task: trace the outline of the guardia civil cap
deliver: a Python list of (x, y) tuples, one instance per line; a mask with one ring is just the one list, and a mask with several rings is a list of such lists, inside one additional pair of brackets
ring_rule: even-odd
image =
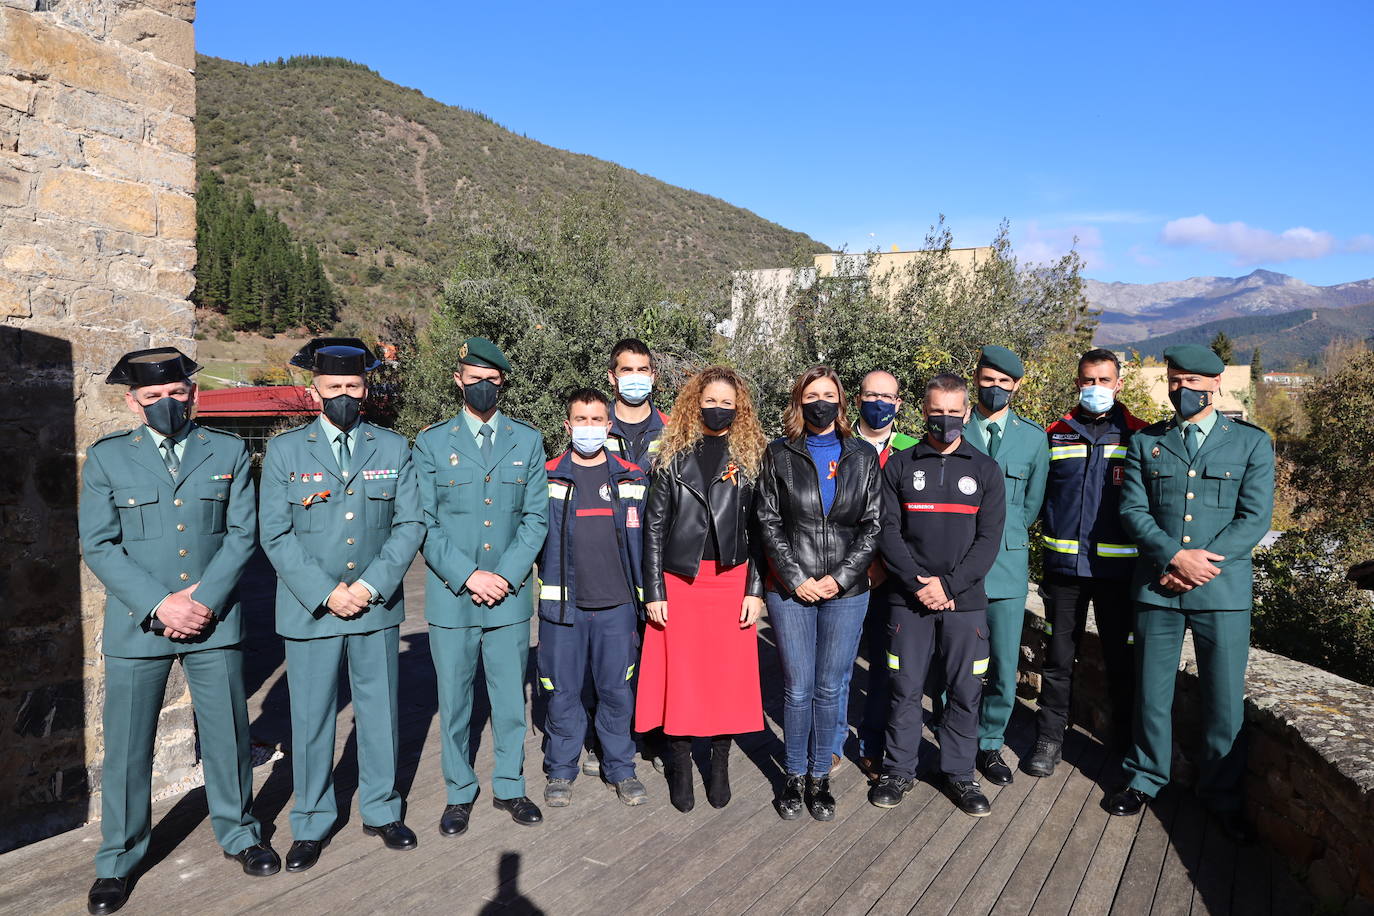
[(1169, 366), (1176, 370), (1210, 376), (1218, 376), (1224, 373), (1225, 363), (1211, 348), (1198, 344), (1171, 346), (1164, 351), (1163, 355)]
[(323, 337), (311, 340), (292, 357), (289, 364), (316, 373), (330, 375), (362, 375), (377, 368), (382, 363), (359, 338)]
[(1025, 372), (1023, 361), (1017, 354), (1005, 347), (994, 345), (983, 346), (980, 352), (978, 366), (986, 366), (1005, 373), (1018, 381), (1024, 376)]
[(475, 336), (466, 339), (459, 349), (458, 354), (460, 363), (481, 367), (497, 369), (507, 373), (511, 370), (511, 366), (507, 358), (498, 346), (485, 337)]
[(124, 354), (106, 378), (106, 383), (138, 387), (190, 380), (190, 376), (203, 368), (175, 347), (162, 347), (134, 351)]

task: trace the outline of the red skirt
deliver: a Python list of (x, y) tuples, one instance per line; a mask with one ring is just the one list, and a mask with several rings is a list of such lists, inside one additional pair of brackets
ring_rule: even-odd
[(731, 735), (759, 731), (764, 727), (763, 720), (756, 627), (740, 628), (739, 619), (747, 582), (747, 563), (723, 570), (713, 561), (704, 561), (697, 577), (688, 579), (671, 573), (664, 574), (669, 615), (666, 627), (649, 622), (644, 635), (636, 699), (635, 728), (642, 733), (661, 726), (668, 735), (683, 736)]

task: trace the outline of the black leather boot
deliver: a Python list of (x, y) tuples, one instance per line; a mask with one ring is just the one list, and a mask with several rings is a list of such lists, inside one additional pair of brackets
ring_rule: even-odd
[(691, 749), (691, 738), (671, 737), (668, 742), (669, 752), (668, 780), (670, 799), (674, 807), (684, 813), (692, 810), (694, 806), (694, 794)]
[(712, 740), (711, 768), (707, 791), (708, 801), (713, 808), (724, 808), (731, 799), (731, 790), (729, 780), (729, 760), (731, 741), (731, 736), (715, 736)]

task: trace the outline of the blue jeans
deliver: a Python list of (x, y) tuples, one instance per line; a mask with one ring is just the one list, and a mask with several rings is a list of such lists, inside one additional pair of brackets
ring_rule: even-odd
[(770, 620), (776, 636), (784, 678), (784, 720), (785, 768), (789, 775), (809, 774), (818, 777), (829, 775), (831, 755), (840, 721), (839, 696), (846, 694), (868, 604), (867, 594), (807, 604), (769, 590), (766, 597)]

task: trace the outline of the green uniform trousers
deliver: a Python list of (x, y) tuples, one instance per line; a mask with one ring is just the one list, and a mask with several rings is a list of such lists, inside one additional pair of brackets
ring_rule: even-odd
[(328, 837), (338, 817), (333, 777), (340, 662), (346, 657), (355, 724), (358, 770), (358, 808), (363, 825), (383, 826), (402, 819), (402, 802), (395, 785), (399, 744), (397, 702), (399, 627), (389, 627), (378, 631), (301, 640), (285, 639), (292, 726), (292, 765), (295, 801), (290, 817), (293, 840), (319, 841)]
[(978, 750), (983, 751), (1000, 750), (1003, 746), (1006, 727), (1015, 705), (1018, 667), (1026, 604), (1026, 594), (1017, 597), (988, 600), (987, 623), (989, 634), (989, 667), (983, 689), (979, 721)]
[[(106, 694), (103, 715), (105, 747), (102, 775), (102, 844), (94, 859), (98, 878), (128, 877), (146, 854), (151, 833), (151, 785), (154, 744), (168, 676), (175, 657), (127, 658), (105, 656)], [(235, 854), (261, 841), (260, 825), (251, 813), (252, 783), (248, 721), (242, 671), (242, 649), (238, 646), (188, 652), (180, 656), (192, 697), (201, 751), (210, 819), (216, 838), (225, 851)]]
[(442, 748), (442, 768), (446, 784), (447, 804), (471, 803), (478, 794), (478, 780), (470, 761), (470, 728), (474, 695), (473, 688), (479, 654), (482, 661), (490, 706), (494, 754), (492, 785), (494, 798), (513, 799), (526, 795), (523, 771), (526, 726), (525, 681), (529, 650), (530, 624), (528, 620), (491, 628), (430, 626), (430, 647), (437, 674)]
[(1172, 707), (1185, 627), (1192, 628), (1201, 689), (1203, 737), (1197, 792), (1206, 805), (1216, 811), (1237, 810), (1241, 805), (1246, 753), (1241, 733), (1244, 716), (1244, 693), (1250, 634), (1251, 611), (1184, 611), (1137, 603), (1134, 627), (1138, 685), (1135, 708), (1134, 744), (1124, 763), (1130, 786), (1152, 797), (1169, 782), (1172, 753)]

